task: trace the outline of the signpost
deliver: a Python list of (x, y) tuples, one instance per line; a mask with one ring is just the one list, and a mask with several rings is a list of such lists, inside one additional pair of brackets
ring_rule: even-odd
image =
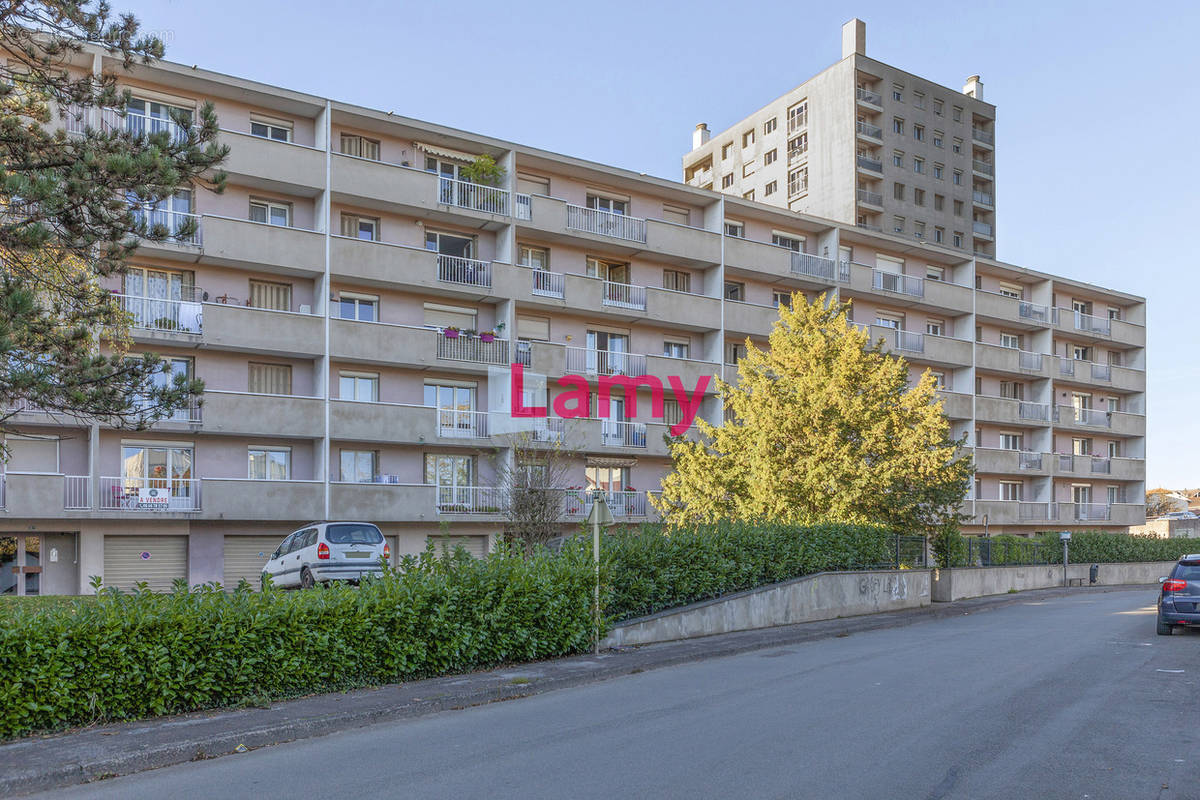
[(1063, 587), (1069, 587), (1068, 574), (1068, 546), (1071, 536), (1070, 531), (1062, 531), (1060, 534), (1060, 540), (1062, 541), (1063, 549)]
[(599, 655), (600, 613), (600, 526), (612, 526), (616, 522), (607, 505), (606, 493), (600, 489), (595, 489), (592, 494), (593, 503), (586, 522), (592, 524), (593, 534), (594, 589), (593, 604), (594, 630), (594, 654)]

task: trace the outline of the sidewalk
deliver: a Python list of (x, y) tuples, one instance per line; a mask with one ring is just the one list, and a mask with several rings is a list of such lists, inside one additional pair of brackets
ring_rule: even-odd
[(1148, 593), (1157, 587), (1115, 586), (1109, 587), (1040, 590), (933, 605), (921, 609), (755, 630), (564, 658), (466, 674), (280, 702), (268, 708), (203, 712), (124, 723), (14, 741), (0, 746), (0, 796), (23, 794), (190, 761), (232, 754), (239, 745), (255, 748), (372, 724), (528, 696), (649, 670), (744, 652), (976, 613), (1020, 603), (1094, 592), (1143, 591)]

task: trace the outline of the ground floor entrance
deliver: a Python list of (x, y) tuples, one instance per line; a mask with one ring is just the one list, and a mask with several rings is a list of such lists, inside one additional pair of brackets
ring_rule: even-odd
[(39, 595), (41, 591), (41, 574), (43, 570), (41, 562), (41, 536), (34, 534), (9, 534), (0, 536), (0, 594), (15, 596)]

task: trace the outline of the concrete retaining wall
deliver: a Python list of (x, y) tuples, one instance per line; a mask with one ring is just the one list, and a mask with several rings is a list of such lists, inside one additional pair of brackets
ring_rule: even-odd
[[(967, 598), (1007, 593), (1011, 590), (1019, 591), (1063, 586), (1063, 572), (1061, 564), (1035, 566), (973, 567), (931, 571), (931, 590), (933, 602), (947, 602)], [(1100, 564), (1098, 585), (1155, 584), (1160, 577), (1167, 575), (1175, 562), (1139, 562), (1120, 564)], [(1068, 566), (1068, 578), (1081, 578), (1084, 585), (1088, 583), (1090, 564), (1073, 564)]]
[(609, 647), (678, 640), (730, 632), (928, 606), (931, 601), (931, 574), (929, 570), (892, 570), (888, 571), (822, 573), (718, 598), (629, 621), (616, 626), (601, 645)]

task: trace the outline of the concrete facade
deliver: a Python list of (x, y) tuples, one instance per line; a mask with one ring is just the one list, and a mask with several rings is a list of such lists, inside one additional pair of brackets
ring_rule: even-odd
[[(121, 87), (189, 109), (213, 101), (230, 154), (226, 192), (195, 189), (187, 212), (162, 210), (164, 225), (194, 218), (200, 231), (191, 242), (146, 243), (131, 261), (131, 274), (108, 285), (134, 315), (134, 346), (159, 353), (207, 383), (203, 404), (137, 433), (87, 425), (24, 408), (9, 419), (16, 454), (3, 473), (0, 537), (18, 537), (47, 554), (51, 537), (66, 537), (56, 568), (71, 574), (44, 584), (82, 591), (104, 570), (105, 536), (192, 537), (180, 575), (192, 584), (219, 578), (221, 537), (282, 535), (313, 519), (371, 519), (391, 538), (396, 555), (417, 551), (446, 530), (490, 545), (504, 528), (497, 478), (514, 458), (512, 441), (492, 431), (488, 370), (518, 361), (547, 376), (617, 372), (679, 377), (688, 385), (719, 373), (732, 381), (746, 340), (764, 347), (780, 304), (795, 292), (810, 300), (824, 294), (853, 303), (853, 321), (909, 360), (914, 381), (927, 369), (938, 374), (944, 411), (983, 467), (966, 507), (972, 532), (1023, 533), (1066, 527), (1119, 529), (1144, 520), (1145, 299), (949, 247), (751, 200), (337, 101), (166, 62), (125, 73), (105, 54), (82, 53), (72, 69), (118, 72)], [(567, 486), (604, 488), (620, 522), (654, 520), (648, 499), (670, 467), (659, 421), (642, 392), (637, 412), (546, 427), (544, 446), (563, 441), (573, 452)], [(851, 160), (858, 145), (850, 112), (810, 142), (809, 158), (826, 151)], [(820, 79), (850, 107), (865, 55), (857, 50)], [(500, 187), (482, 187), (458, 180), (461, 168), (486, 153), (506, 169)], [(564, 487), (562, 525), (571, 528), (584, 513), (575, 490)], [(700, 409), (715, 424), (723, 412), (710, 383)], [(96, 127), (134, 124), (93, 110), (84, 121)], [(166, 508), (144, 506), (139, 489), (169, 493)], [(833, 201), (857, 181), (851, 169), (837, 189), (810, 190)], [(268, 123), (280, 138), (255, 135)], [(65, 114), (54, 123), (81, 131)]]

